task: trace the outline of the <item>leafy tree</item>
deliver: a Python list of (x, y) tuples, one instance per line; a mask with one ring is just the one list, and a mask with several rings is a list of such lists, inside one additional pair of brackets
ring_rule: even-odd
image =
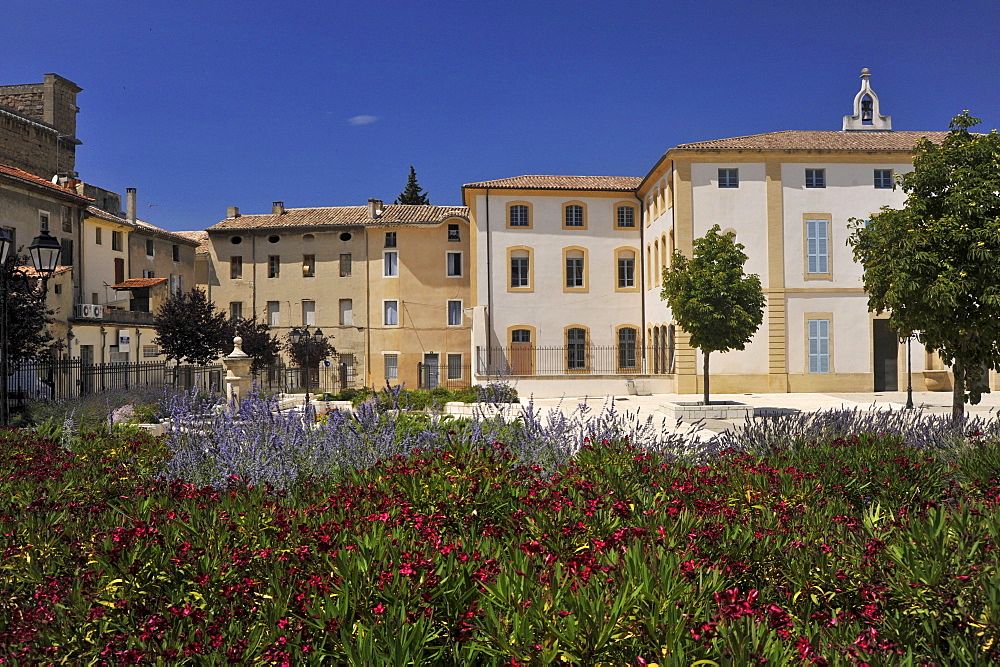
[(331, 336), (324, 336), (318, 341), (311, 335), (303, 335), (297, 343), (293, 343), (289, 334), (287, 334), (283, 343), (283, 348), (289, 355), (294, 365), (301, 367), (315, 367), (323, 360), (337, 354), (336, 350), (330, 342)]
[(242, 350), (253, 359), (251, 366), (251, 372), (255, 373), (274, 362), (280, 350), (280, 343), (277, 338), (270, 333), (270, 329), (266, 323), (260, 322), (255, 318), (230, 320), (229, 324), (231, 333), (229, 340), (239, 335), (242, 339)]
[(981, 378), (981, 368), (1000, 370), (1000, 169), (1000, 136), (996, 131), (983, 135), (968, 132), (981, 121), (966, 111), (952, 119), (949, 132), (939, 146), (925, 138), (917, 143), (913, 170), (897, 179), (907, 198), (902, 210), (885, 207), (869, 221), (853, 220), (853, 231), (849, 241), (856, 259), (864, 268), (864, 286), (869, 295), (869, 308), (876, 312), (890, 312), (889, 325), (903, 336), (916, 332), (919, 341), (953, 367), (954, 383), (952, 414), (957, 417), (964, 413), (964, 402), (978, 403), (982, 393), (990, 391)]
[(7, 342), (9, 358), (11, 364), (24, 360), (45, 358), (60, 345), (50, 334), (49, 326), (54, 322), (52, 310), (41, 306), (40, 302), (30, 291), (36, 287), (34, 279), (27, 284), (11, 274), (15, 267), (30, 265), (30, 260), (23, 258), (18, 259), (12, 251), (8, 257), (6, 266), (1, 269), (8, 275), (7, 307), (8, 311), (7, 328)]
[(157, 335), (153, 342), (160, 346), (168, 359), (199, 365), (204, 365), (214, 361), (224, 352), (229, 352), (232, 348), (233, 330), (226, 315), (214, 306), (203, 291), (193, 287), (189, 292), (172, 295), (161, 305), (154, 318), (153, 326)]
[(418, 183), (414, 167), (410, 164), (410, 171), (404, 191), (398, 196), (394, 203), (396, 204), (419, 205), (426, 205), (430, 204), (427, 193), (422, 190)]
[(734, 233), (720, 234), (720, 226), (714, 225), (703, 238), (695, 239), (693, 258), (689, 259), (679, 251), (674, 253), (671, 266), (663, 270), (661, 298), (667, 301), (674, 317), (682, 328), (690, 334), (690, 344), (703, 352), (704, 404), (709, 405), (709, 353), (745, 349), (746, 344), (762, 323), (765, 301), (759, 276), (745, 274), (743, 268), (747, 258), (743, 245), (736, 242)]

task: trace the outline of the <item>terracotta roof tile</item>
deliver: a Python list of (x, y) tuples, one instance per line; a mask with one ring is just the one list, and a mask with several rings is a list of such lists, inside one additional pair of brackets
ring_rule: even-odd
[(136, 219), (135, 224), (135, 230), (140, 233), (146, 233), (163, 238), (167, 240), (178, 242), (191, 246), (198, 245), (198, 241), (187, 236), (182, 233), (174, 232), (158, 227), (140, 219)]
[(112, 289), (119, 290), (125, 290), (137, 288), (151, 287), (166, 282), (168, 278), (132, 278), (111, 286)]
[(127, 220), (117, 215), (104, 210), (92, 205), (87, 207), (87, 213), (94, 217), (126, 226), (133, 227), (127, 221)]
[(790, 130), (690, 143), (680, 144), (674, 150), (701, 150), (728, 149), (751, 150), (822, 150), (845, 151), (880, 151), (884, 150), (913, 151), (915, 144), (920, 138), (925, 137), (937, 143), (942, 141), (948, 132), (880, 131), (865, 132), (861, 131), (800, 131)]
[(558, 190), (596, 190), (633, 191), (641, 184), (641, 177), (591, 176), (551, 175), (522, 175), (522, 176), (465, 184), (463, 188), (531, 189)]
[(194, 242), (199, 243), (195, 251), (196, 255), (208, 253), (208, 231), (197, 230), (195, 231), (181, 231), (174, 233)]
[(18, 168), (7, 165), (0, 164), (0, 174), (2, 174), (25, 182), (51, 190), (60, 194), (84, 201), (93, 201), (93, 199), (79, 194), (73, 190), (53, 183), (45, 178), (40, 177)]
[(355, 206), (303, 208), (291, 208), (279, 215), (270, 214), (244, 215), (234, 218), (229, 218), (209, 227), (207, 231), (217, 231), (235, 229), (259, 229), (301, 227), (347, 226), (370, 226), (418, 224), (437, 224), (450, 217), (468, 218), (468, 208), (459, 206), (407, 205), (386, 205), (377, 220), (370, 217), (368, 206)]
[[(17, 268), (25, 273), (29, 277), (40, 277), (40, 273), (36, 271), (33, 265), (27, 265), (25, 266), (18, 266)], [(67, 272), (71, 272), (73, 267), (61, 265), (56, 267), (52, 275), (59, 275)]]

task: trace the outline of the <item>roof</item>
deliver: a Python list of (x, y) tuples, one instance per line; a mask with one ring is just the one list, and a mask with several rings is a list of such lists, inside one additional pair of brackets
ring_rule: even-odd
[(369, 206), (353, 206), (304, 208), (288, 208), (281, 214), (242, 215), (224, 220), (208, 228), (209, 232), (236, 229), (269, 229), (301, 227), (350, 226), (372, 226), (422, 224), (437, 224), (448, 218), (457, 217), (468, 219), (469, 212), (467, 207), (457, 206), (413, 205), (389, 205), (384, 207), (379, 217), (374, 219), (370, 217)]
[(81, 201), (93, 201), (92, 199), (79, 194), (70, 189), (54, 183), (46, 179), (9, 165), (0, 164), (0, 175), (4, 175), (38, 187)]
[(199, 243), (195, 251), (196, 255), (203, 254), (208, 254), (208, 235), (207, 231), (199, 230), (194, 231), (181, 231), (174, 233), (194, 242)]
[(642, 177), (596, 176), (546, 175), (522, 175), (522, 176), (465, 184), (463, 188), (531, 189), (564, 190), (589, 190), (634, 191), (642, 181)]
[(87, 207), (86, 211), (90, 216), (122, 225), (131, 227), (132, 225), (125, 219), (117, 215), (99, 208), (96, 206), (92, 205)]
[(125, 290), (150, 287), (166, 282), (168, 278), (132, 278), (111, 286), (112, 289), (119, 290)]
[(145, 221), (138, 219), (133, 223), (120, 216), (91, 205), (86, 208), (87, 212), (93, 217), (112, 222), (125, 226), (130, 227), (138, 233), (144, 233), (163, 238), (171, 241), (178, 242), (191, 246), (198, 246), (198, 241), (187, 236), (166, 230), (153, 225)]
[[(17, 268), (30, 278), (40, 278), (41, 274), (37, 271), (33, 265), (28, 265), (24, 266), (18, 266)], [(72, 271), (72, 266), (64, 265), (58, 265), (51, 275), (57, 275)]]
[(891, 150), (912, 152), (918, 140), (925, 137), (936, 143), (942, 142), (948, 132), (881, 131), (805, 131), (789, 130), (698, 142), (680, 144), (672, 150), (714, 150), (718, 149), (757, 150), (809, 150), (852, 151), (878, 151)]

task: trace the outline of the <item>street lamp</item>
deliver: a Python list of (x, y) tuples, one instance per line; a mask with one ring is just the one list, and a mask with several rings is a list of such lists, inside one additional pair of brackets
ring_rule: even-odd
[(304, 344), (305, 369), (306, 373), (305, 384), (306, 393), (305, 398), (306, 411), (308, 411), (310, 397), (309, 392), (311, 377), (311, 369), (310, 362), (314, 345), (318, 347), (322, 344), (324, 337), (322, 330), (318, 327), (310, 334), (307, 324), (302, 329), (294, 328), (289, 332), (289, 338), (293, 345), (298, 345), (300, 341)]
[(44, 222), (40, 234), (34, 238), (28, 249), (36, 275), (31, 277), (23, 270), (15, 267), (12, 262), (8, 267), (8, 260), (13, 243), (13, 239), (6, 230), (0, 228), (0, 292), (2, 292), (2, 313), (0, 319), (2, 346), (0, 350), (0, 374), (2, 378), (0, 385), (0, 424), (8, 427), (10, 418), (8, 385), (10, 375), (8, 335), (9, 325), (9, 295), (12, 286), (16, 285), (19, 293), (40, 302), (43, 307), (47, 290), (47, 282), (56, 269), (62, 249), (59, 240), (49, 234), (47, 226)]

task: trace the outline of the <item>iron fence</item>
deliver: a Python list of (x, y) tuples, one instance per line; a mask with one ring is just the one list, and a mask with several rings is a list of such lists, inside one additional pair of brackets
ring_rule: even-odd
[(476, 347), (476, 374), (481, 375), (509, 375), (532, 376), (559, 375), (630, 375), (665, 374), (673, 370), (673, 351), (665, 345), (645, 346), (636, 345), (608, 346), (579, 345), (575, 346), (547, 347), (515, 344), (507, 347)]
[(301, 367), (284, 365), (280, 363), (264, 367), (254, 374), (254, 383), (270, 392), (292, 393), (305, 391), (306, 383), (306, 373), (309, 372), (308, 386), (310, 392), (317, 393), (327, 392), (336, 393), (351, 388), (356, 388), (357, 377), (353, 354), (345, 354), (330, 362), (329, 366), (324, 365), (308, 369)]
[(472, 385), (472, 373), (473, 367), (469, 365), (461, 365), (449, 364), (441, 365), (418, 362), (417, 366), (419, 383), (417, 388), (429, 390), (441, 386), (451, 390), (467, 388)]

